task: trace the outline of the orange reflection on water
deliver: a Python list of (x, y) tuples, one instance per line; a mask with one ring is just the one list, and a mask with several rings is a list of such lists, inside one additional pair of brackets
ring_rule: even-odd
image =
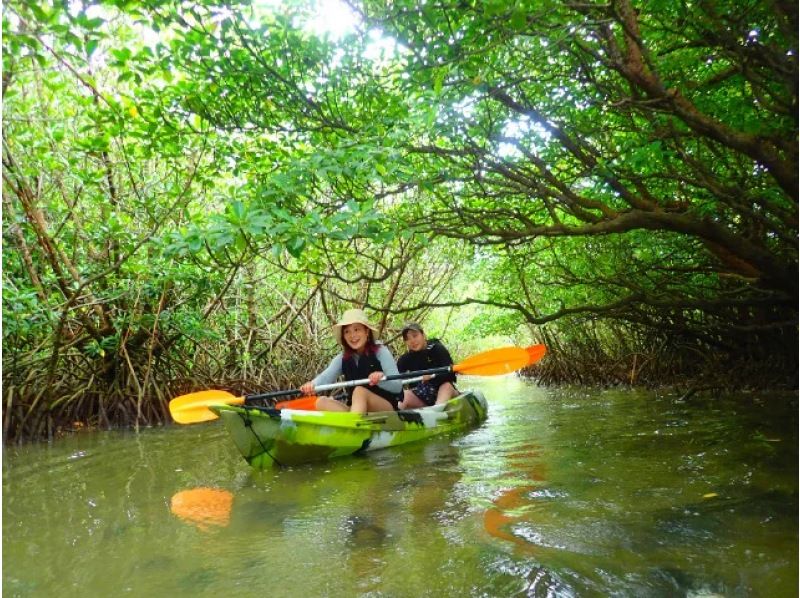
[[(484, 512), (483, 521), (484, 529), (491, 535), (529, 549), (531, 545), (528, 541), (515, 535), (511, 530), (512, 524), (528, 519), (525, 515), (518, 514), (520, 510), (530, 505), (532, 501), (527, 495), (538, 487), (538, 484), (523, 484), (504, 491), (492, 501), (492, 505)], [(543, 466), (539, 458), (539, 446), (531, 444), (508, 455), (508, 461), (513, 467), (513, 477), (538, 482), (544, 481)]]
[(485, 530), (492, 536), (523, 546), (530, 547), (529, 543), (513, 534), (510, 530), (510, 526), (525, 517), (511, 514), (515, 510), (530, 502), (523, 495), (533, 490), (535, 486), (521, 486), (505, 491), (492, 502), (493, 506), (484, 511), (483, 523)]
[(233, 494), (226, 490), (213, 488), (201, 487), (178, 492), (171, 498), (171, 512), (183, 520), (193, 524), (203, 531), (209, 530), (212, 526), (223, 527), (227, 526), (230, 520), (233, 498)]

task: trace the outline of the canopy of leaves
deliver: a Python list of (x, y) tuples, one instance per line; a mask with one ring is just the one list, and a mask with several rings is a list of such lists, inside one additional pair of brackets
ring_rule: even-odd
[[(55, 420), (81, 418), (111, 423), (165, 419), (164, 399), (178, 387), (228, 379), (234, 387), (302, 382), (333, 348), (327, 328), (340, 310), (353, 305), (374, 309), (388, 341), (407, 317), (429, 318), (458, 345), (473, 347), (474, 337), (542, 338), (555, 348), (550, 364), (626, 362), (630, 355), (660, 351), (741, 357), (791, 370), (797, 366), (797, 5), (781, 2), (710, 0), (695, 3), (621, 0), (603, 3), (536, 0), (350, 2), (361, 22), (340, 39), (317, 35), (304, 25), (316, 9), (313, 3), (212, 2), (106, 0), (102, 2), (10, 2), (3, 5), (3, 223), (4, 379), (14, 390), (4, 432), (37, 435)], [(632, 380), (636, 361), (620, 378)]]
[(574, 315), (620, 319), (709, 342), (732, 351), (747, 346), (776, 344), (779, 352), (794, 345), (797, 295), (797, 7), (785, 3), (737, 2), (617, 2), (597, 5), (555, 1), (458, 3), (400, 2), (365, 2), (362, 15), (402, 43), (404, 78), (397, 82), (404, 97), (426, 97), (437, 113), (423, 132), (407, 139), (402, 151), (426, 180), (439, 180), (415, 224), (433, 233), (496, 247), (503, 256), (504, 280), (517, 283), (495, 285), (496, 302), (521, 311), (528, 322), (539, 324)]

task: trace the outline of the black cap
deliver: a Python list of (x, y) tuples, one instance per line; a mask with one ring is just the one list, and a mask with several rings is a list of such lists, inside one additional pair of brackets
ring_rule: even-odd
[(415, 330), (421, 333), (424, 333), (423, 329), (418, 323), (414, 322), (407, 322), (403, 327), (401, 331), (401, 336), (405, 339), (407, 332), (411, 330)]

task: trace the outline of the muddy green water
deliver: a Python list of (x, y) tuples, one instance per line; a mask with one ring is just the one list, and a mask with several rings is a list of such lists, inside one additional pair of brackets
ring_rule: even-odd
[[(485, 391), (491, 407), (488, 422), (465, 435), (315, 465), (256, 473), (240, 458), (219, 422), (134, 432), (83, 433), (46, 445), (3, 449), (3, 596), (710, 596), (797, 596), (798, 586), (797, 398), (746, 395), (682, 400), (652, 392), (541, 389), (511, 377), (465, 380)], [(190, 497), (191, 512), (174, 513), (177, 497)], [(197, 488), (216, 489), (199, 501)]]

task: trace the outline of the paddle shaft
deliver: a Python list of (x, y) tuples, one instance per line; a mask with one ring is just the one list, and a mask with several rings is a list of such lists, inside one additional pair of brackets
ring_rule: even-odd
[[(404, 380), (408, 382), (418, 381), (421, 376), (432, 375), (452, 372), (480, 376), (492, 376), (506, 374), (537, 362), (546, 352), (544, 345), (536, 345), (525, 348), (505, 347), (486, 351), (472, 356), (457, 364), (385, 376), (380, 380)], [(187, 394), (172, 399), (169, 404), (170, 414), (177, 423), (197, 423), (218, 418), (211, 408), (218, 405), (241, 405), (248, 401), (288, 396), (297, 396), (303, 394), (299, 389), (284, 391), (278, 391), (237, 397), (229, 392), (221, 390), (205, 390)], [(313, 392), (371, 384), (369, 379), (365, 379), (332, 384), (320, 385)]]
[[(415, 371), (382, 377), (381, 381), (404, 380), (409, 383), (422, 381), (423, 377), (429, 375), (433, 376), (442, 373), (446, 373), (452, 371), (452, 365), (427, 370)], [(244, 396), (245, 402), (279, 397), (284, 396), (297, 396), (303, 393), (298, 389), (289, 390), (275, 391)], [(364, 379), (315, 386), (314, 393), (330, 390), (371, 384), (369, 378)]]

